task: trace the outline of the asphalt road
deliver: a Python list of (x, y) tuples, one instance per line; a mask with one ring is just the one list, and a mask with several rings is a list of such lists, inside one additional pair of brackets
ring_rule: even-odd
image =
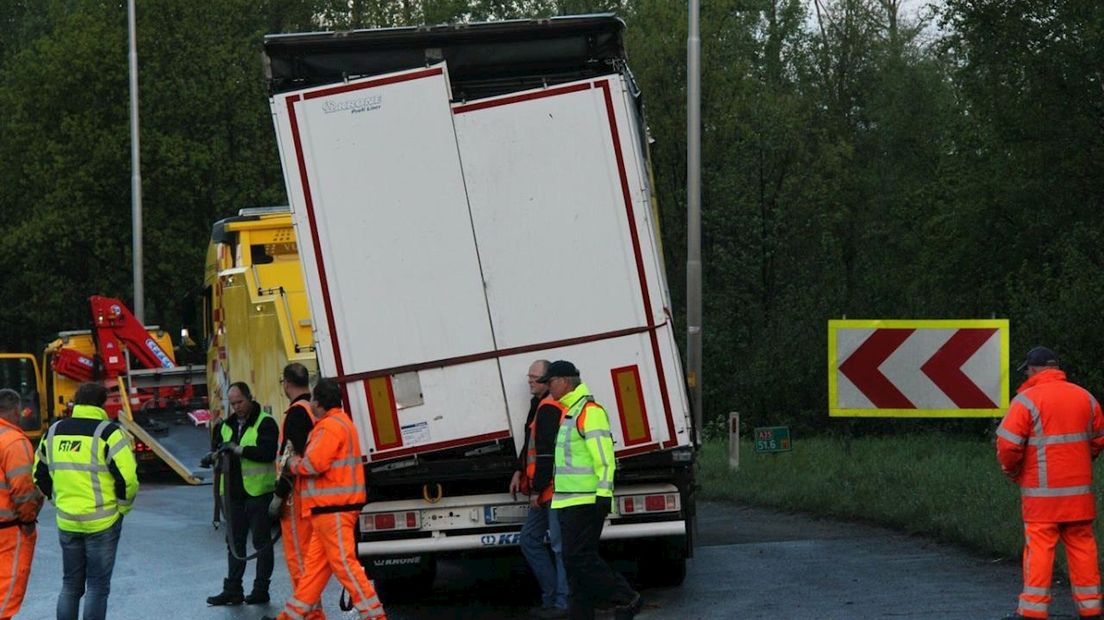
[[(961, 619), (998, 618), (1013, 610), (1020, 585), (1019, 566), (1010, 562), (996, 562), (951, 547), (873, 527), (823, 520), (727, 504), (707, 503), (700, 506), (699, 545), (682, 588), (644, 590), (647, 605), (640, 619), (704, 620), (817, 618), (822, 619), (909, 618)], [(274, 602), (267, 606), (208, 608), (203, 600), (219, 591), (225, 571), (225, 548), (221, 532), (211, 528), (210, 486), (192, 487), (166, 482), (143, 484), (133, 513), (125, 520), (109, 605), (109, 617), (121, 619), (254, 619), (277, 612), (290, 590), (281, 552), (273, 582)], [(391, 620), (521, 620), (534, 602), (532, 586), (519, 563), (487, 561), (443, 564), (434, 590), (415, 602), (387, 607)], [(62, 569), (51, 507), (43, 511), (39, 542), (21, 618), (40, 620), (52, 619)], [(1052, 618), (1075, 618), (1065, 579), (1056, 588)], [(330, 618), (349, 617), (337, 609), (338, 589), (333, 583), (323, 599)]]

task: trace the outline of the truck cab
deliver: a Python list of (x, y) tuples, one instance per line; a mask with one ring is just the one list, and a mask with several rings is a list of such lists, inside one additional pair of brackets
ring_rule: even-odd
[(0, 353), (0, 388), (10, 388), (19, 393), (22, 401), (19, 419), (19, 425), (32, 441), (37, 441), (44, 431), (49, 421), (45, 392), (42, 377), (38, 363), (34, 355), (27, 353)]

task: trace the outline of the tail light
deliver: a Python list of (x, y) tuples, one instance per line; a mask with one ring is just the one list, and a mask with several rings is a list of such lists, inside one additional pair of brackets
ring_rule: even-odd
[(617, 497), (619, 515), (629, 515), (665, 512), (674, 512), (681, 509), (679, 494), (654, 494)]
[(416, 511), (399, 511), (395, 512), (359, 514), (360, 528), (362, 532), (411, 530), (420, 529), (420, 513)]

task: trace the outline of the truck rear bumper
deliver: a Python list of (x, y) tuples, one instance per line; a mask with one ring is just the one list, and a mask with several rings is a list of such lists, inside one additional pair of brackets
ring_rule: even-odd
[[(464, 552), (487, 550), (518, 545), (519, 532), (456, 535), (450, 536), (442, 535), (425, 538), (398, 540), (383, 540), (357, 543), (358, 556), (385, 556), (433, 553)], [(653, 538), (682, 536), (686, 535), (686, 522), (680, 519), (670, 521), (639, 523), (607, 524), (603, 530), (601, 540), (616, 540)]]

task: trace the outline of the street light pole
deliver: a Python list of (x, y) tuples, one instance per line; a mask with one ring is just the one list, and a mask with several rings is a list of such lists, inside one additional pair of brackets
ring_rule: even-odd
[(133, 307), (134, 315), (141, 323), (145, 324), (144, 311), (143, 257), (141, 180), (139, 148), (138, 73), (137, 63), (135, 13), (135, 0), (128, 0), (129, 73), (130, 97), (130, 119), (132, 176), (131, 182), (132, 196), (132, 233)]
[(687, 282), (687, 381), (690, 392), (690, 404), (694, 427), (694, 440), (697, 445), (701, 443), (702, 413), (702, 288), (701, 239), (700, 112), (701, 81), (700, 76), (700, 0), (689, 0), (687, 56)]

